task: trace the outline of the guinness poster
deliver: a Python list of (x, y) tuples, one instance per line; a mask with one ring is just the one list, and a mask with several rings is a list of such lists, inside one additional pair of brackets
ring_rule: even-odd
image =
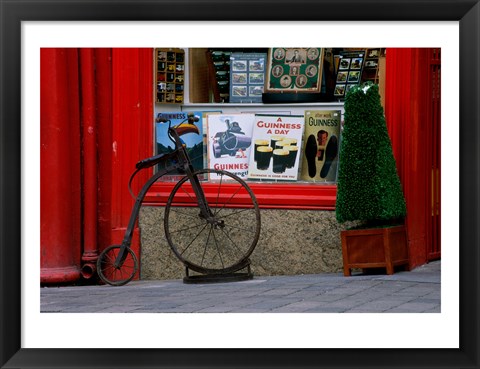
[(309, 110), (305, 112), (305, 127), (304, 144), (302, 156), (302, 166), (300, 178), (305, 181), (318, 182), (335, 183), (337, 176), (339, 146), (340, 142), (341, 110), (320, 111), (314, 110)]

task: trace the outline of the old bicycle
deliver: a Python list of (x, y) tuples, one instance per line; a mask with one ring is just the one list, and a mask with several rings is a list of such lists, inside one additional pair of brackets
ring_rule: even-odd
[[(190, 130), (198, 118), (190, 114), (185, 121), (175, 127), (171, 127), (171, 120), (160, 120), (168, 125), (168, 135), (175, 148), (171, 153), (157, 155), (138, 162), (129, 182), (129, 189), (132, 194), (131, 184), (135, 176), (139, 171), (159, 164), (163, 166), (147, 180), (136, 197), (127, 228), (121, 245), (113, 245), (106, 248), (99, 256), (97, 262), (97, 273), (103, 282), (116, 286), (124, 285), (133, 279), (138, 269), (138, 258), (130, 247), (135, 224), (137, 220), (142, 202), (150, 187), (160, 178), (169, 173), (182, 173), (182, 177), (175, 185), (166, 202), (163, 225), (166, 239), (172, 251), (187, 269), (184, 281), (194, 281), (196, 276), (190, 276), (189, 271), (194, 271), (207, 278), (228, 278), (236, 274), (246, 278), (251, 278), (250, 257), (259, 239), (261, 222), (258, 204), (254, 194), (248, 185), (239, 177), (227, 171), (211, 169), (194, 170), (186, 148), (179, 136)], [(205, 178), (215, 177), (215, 190), (210, 192), (208, 199), (204, 189)], [(238, 272), (248, 268), (246, 273)]]

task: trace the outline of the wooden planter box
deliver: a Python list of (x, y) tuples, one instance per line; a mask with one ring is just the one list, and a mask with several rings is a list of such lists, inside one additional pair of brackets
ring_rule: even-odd
[(374, 268), (386, 268), (386, 271), (389, 275), (394, 273), (394, 267), (402, 265), (406, 265), (407, 271), (409, 268), (408, 247), (407, 246), (405, 225), (392, 227), (351, 230), (341, 231), (344, 275), (350, 277), (352, 268), (359, 268), (363, 269)]

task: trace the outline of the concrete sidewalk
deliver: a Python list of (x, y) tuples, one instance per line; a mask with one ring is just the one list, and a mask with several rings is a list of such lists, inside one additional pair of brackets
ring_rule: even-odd
[(441, 261), (436, 261), (407, 272), (399, 272), (393, 275), (355, 275), (351, 277), (344, 277), (342, 273), (328, 274), (266, 277), (257, 275), (250, 281), (209, 284), (186, 284), (181, 280), (155, 281), (133, 281), (122, 287), (101, 286), (41, 287), (41, 312), (49, 313), (302, 313), (440, 313), (441, 301)]

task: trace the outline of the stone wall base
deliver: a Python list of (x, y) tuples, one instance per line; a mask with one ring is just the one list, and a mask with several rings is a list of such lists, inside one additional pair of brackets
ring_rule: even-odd
[[(261, 209), (261, 233), (259, 241), (251, 256), (251, 269), (255, 276), (268, 275), (291, 275), (339, 272), (343, 271), (341, 241), (340, 232), (346, 227), (335, 220), (335, 211), (293, 210), (269, 210)], [(170, 249), (165, 237), (163, 225), (164, 208), (143, 206), (140, 212), (139, 221), (141, 240), (141, 279), (179, 279), (185, 277), (185, 270), (183, 264), (178, 260)]]

